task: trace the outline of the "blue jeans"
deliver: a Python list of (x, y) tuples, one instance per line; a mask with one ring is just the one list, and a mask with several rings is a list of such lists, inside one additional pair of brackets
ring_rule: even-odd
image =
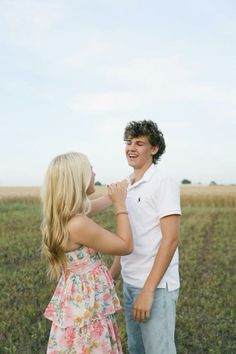
[(168, 289), (157, 288), (154, 293), (154, 297), (150, 315), (150, 319), (144, 322), (132, 321), (132, 306), (141, 289), (132, 286), (124, 282), (123, 287), (123, 293), (126, 327), (128, 339), (128, 346), (129, 354), (175, 354), (176, 352), (174, 336), (175, 330), (175, 324), (176, 304), (180, 290), (168, 291)]

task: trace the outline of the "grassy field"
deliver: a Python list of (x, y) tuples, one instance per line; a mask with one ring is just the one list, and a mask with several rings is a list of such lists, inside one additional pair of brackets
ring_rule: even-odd
[[(207, 198), (207, 187), (203, 194), (189, 188), (189, 198), (182, 192), (183, 210), (181, 232), (180, 257), (181, 289), (177, 310), (176, 338), (178, 354), (184, 354), (218, 353), (231, 354), (236, 353), (236, 293), (235, 289), (236, 279), (236, 219), (234, 186), (229, 194), (227, 189), (220, 188), (220, 197), (213, 190), (214, 186), (209, 186), (208, 191), (211, 198)], [(45, 275), (45, 265), (40, 256), (40, 244), (41, 238), (39, 229), (40, 219), (40, 205), (36, 193), (29, 196), (22, 194), (13, 194), (8, 198), (2, 196), (0, 203), (0, 348), (0, 354), (10, 353), (25, 354), (43, 354), (46, 347), (50, 323), (41, 316), (52, 294), (55, 284), (48, 281)], [(94, 218), (107, 229), (114, 230), (114, 214), (112, 208)], [(125, 354), (127, 351), (123, 315), (121, 311), (118, 316), (119, 327)], [(117, 281), (117, 291), (122, 301), (121, 286), (121, 281)], [(105, 260), (109, 265), (112, 258), (105, 256)], [(101, 194), (102, 190), (98, 190), (97, 195)]]

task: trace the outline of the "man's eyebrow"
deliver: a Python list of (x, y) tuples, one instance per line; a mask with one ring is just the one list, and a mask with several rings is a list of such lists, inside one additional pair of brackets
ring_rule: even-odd
[(123, 140), (126, 141), (130, 141), (136, 139), (138, 140), (134, 140), (137, 142), (146, 142), (144, 140), (135, 138), (136, 137), (132, 138), (128, 138)]
[(146, 142), (142, 140), (138, 140), (134, 141), (137, 143), (141, 143), (145, 144)]

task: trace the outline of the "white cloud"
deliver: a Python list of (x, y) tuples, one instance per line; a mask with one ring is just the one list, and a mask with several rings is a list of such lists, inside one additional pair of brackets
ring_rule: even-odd
[(137, 97), (131, 92), (105, 92), (105, 93), (82, 95), (76, 96), (69, 104), (69, 109), (76, 111), (84, 111), (88, 112), (101, 111), (111, 111), (116, 110), (114, 111), (132, 110), (135, 106), (137, 102)]
[[(222, 103), (235, 106), (235, 88), (231, 87), (226, 88), (215, 83), (202, 79), (204, 68), (199, 64), (191, 62), (186, 58), (182, 58), (176, 55), (172, 56), (157, 56), (149, 57), (141, 56), (132, 60), (127, 60), (126, 64), (120, 63), (116, 54), (117, 48), (111, 44), (106, 43), (90, 42), (89, 46), (81, 48), (80, 52), (65, 59), (68, 65), (81, 65), (85, 64), (86, 58), (93, 58), (97, 56), (96, 66), (97, 80), (101, 80), (105, 79), (111, 88), (109, 92), (102, 92), (89, 94), (79, 95), (71, 99), (69, 105), (71, 110), (96, 111), (104, 111), (117, 110), (117, 111), (142, 109), (147, 106), (151, 110), (171, 104), (175, 104), (179, 102), (197, 102), (213, 104), (216, 103)], [(114, 54), (112, 65), (105, 65), (99, 59), (99, 55), (102, 55), (104, 49)]]
[(213, 83), (204, 82), (204, 79), (200, 81), (196, 77), (201, 75), (202, 68), (190, 62), (185, 58), (181, 58), (177, 56), (142, 58), (138, 59), (126, 66), (112, 66), (103, 68), (104, 75), (113, 79), (133, 86), (132, 92), (142, 92), (142, 97), (148, 104), (155, 103), (157, 99), (160, 103), (166, 103), (181, 100), (189, 100), (194, 101), (201, 100), (211, 102), (222, 102), (235, 105), (236, 89), (231, 87), (226, 88)]
[(67, 55), (65, 55), (62, 61), (65, 67), (69, 67), (73, 69), (75, 68), (79, 68), (88, 65), (88, 61), (93, 61), (96, 57), (96, 62), (97, 60), (99, 64), (98, 58), (99, 60), (104, 54), (104, 52), (108, 52), (112, 49), (109, 43), (104, 41), (100, 41), (95, 39), (96, 35), (96, 33), (90, 33), (90, 38), (82, 41), (81, 39), (77, 41), (77, 46), (79, 46), (79, 49), (75, 49), (73, 46), (73, 50), (71, 54)]
[(56, 1), (42, 1), (22, 0), (18, 1), (16, 0), (10, 1), (6, 0), (1, 2), (0, 7), (1, 14), (0, 15), (2, 25), (0, 26), (4, 28), (4, 33), (7, 34), (6, 41), (11, 43), (18, 47), (29, 48), (42, 48), (48, 40), (51, 31), (54, 27), (63, 17), (63, 8), (60, 2)]

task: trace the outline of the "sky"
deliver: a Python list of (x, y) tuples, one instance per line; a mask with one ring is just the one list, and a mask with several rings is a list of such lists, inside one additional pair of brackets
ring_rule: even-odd
[(96, 173), (96, 180), (102, 183), (109, 183), (120, 180), (132, 172), (126, 161), (124, 151), (123, 132), (127, 123), (133, 120), (151, 119), (157, 123), (165, 138), (167, 148), (159, 163), (161, 169), (179, 181), (186, 178), (195, 183), (209, 184), (212, 180), (220, 184), (236, 184), (236, 6), (235, 0), (200, 0), (196, 1), (122, 0), (117, 1), (107, 0), (0, 0), (0, 186), (41, 186), (47, 167), (53, 156), (70, 151), (80, 151), (87, 155)]

